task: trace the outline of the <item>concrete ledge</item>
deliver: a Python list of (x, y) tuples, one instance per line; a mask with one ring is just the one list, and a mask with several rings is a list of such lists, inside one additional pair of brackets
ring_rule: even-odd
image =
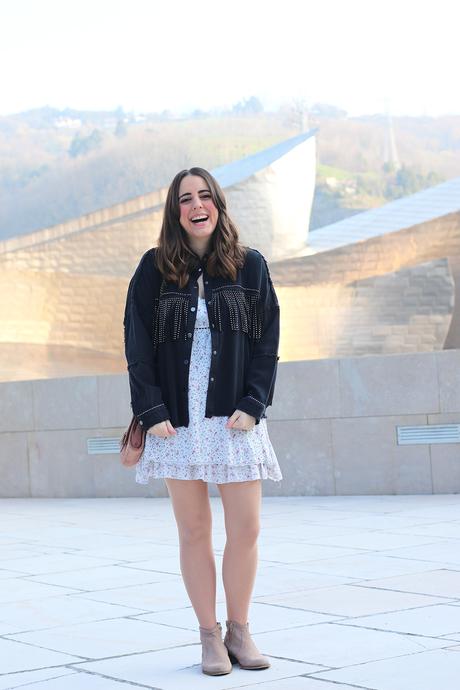
[[(460, 491), (460, 444), (397, 445), (397, 425), (460, 423), (460, 350), (434, 352), (279, 363), (274, 405), (267, 410), (269, 431), (283, 474), (282, 482), (264, 481), (264, 495), (403, 494), (455, 493)], [(131, 417), (127, 374), (1, 383), (0, 390), (1, 419), (0, 424), (0, 497), (95, 497), (168, 496), (166, 486), (160, 478), (147, 486), (134, 483), (134, 471), (121, 467), (118, 455), (87, 455), (87, 438), (101, 436), (120, 437)], [(218, 495), (217, 486), (210, 484), (210, 495)]]

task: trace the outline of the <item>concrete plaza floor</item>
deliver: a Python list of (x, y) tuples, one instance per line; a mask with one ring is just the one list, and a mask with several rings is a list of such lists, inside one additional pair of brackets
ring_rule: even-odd
[[(122, 690), (139, 687), (165, 690), (241, 688), (264, 690), (337, 690), (356, 687), (379, 690), (455, 690), (460, 682), (460, 495), (264, 497), (258, 571), (249, 617), (251, 631), (260, 651), (270, 657), (272, 668), (261, 671), (241, 670), (237, 664), (229, 675), (212, 677), (202, 674), (198, 625), (180, 576), (176, 527), (169, 498), (95, 499), (4, 499), (0, 501), (0, 598), (0, 689), (21, 688), (40, 690)], [(226, 610), (220, 570), (225, 539), (221, 499), (211, 497), (218, 582), (217, 615), (225, 630)]]

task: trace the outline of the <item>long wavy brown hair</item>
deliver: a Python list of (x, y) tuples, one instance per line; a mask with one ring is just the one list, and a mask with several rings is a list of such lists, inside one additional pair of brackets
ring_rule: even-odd
[(206, 183), (210, 191), (212, 199), (218, 211), (218, 219), (216, 227), (211, 237), (207, 252), (205, 256), (206, 264), (206, 271), (212, 276), (221, 276), (232, 280), (236, 279), (238, 269), (243, 267), (247, 249), (240, 244), (237, 227), (228, 215), (226, 201), (224, 193), (217, 181), (208, 171), (200, 167), (194, 167), (180, 171), (175, 176), (168, 190), (165, 206), (163, 220), (156, 251), (156, 262), (158, 267), (165, 279), (177, 283), (181, 289), (188, 283), (191, 271), (198, 266), (200, 259), (188, 243), (188, 237), (186, 232), (180, 224), (179, 188), (182, 180), (185, 176), (192, 175), (201, 177)]

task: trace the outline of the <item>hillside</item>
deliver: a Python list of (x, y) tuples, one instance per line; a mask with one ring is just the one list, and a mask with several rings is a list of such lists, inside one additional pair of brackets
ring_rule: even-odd
[[(119, 111), (108, 113), (86, 113), (45, 108), (0, 119), (0, 238), (30, 232), (136, 196), (167, 185), (178, 170), (195, 164), (211, 168), (250, 154), (295, 135), (300, 131), (288, 109), (275, 113), (259, 113), (247, 115), (199, 113), (189, 119), (175, 120), (167, 113), (134, 117)], [(385, 122), (382, 116), (365, 118), (327, 117), (316, 114), (309, 117), (308, 125), (318, 127), (318, 174), (311, 229), (460, 174), (460, 117), (428, 118), (393, 118), (393, 126), (400, 160), (404, 167), (399, 172), (383, 166)]]

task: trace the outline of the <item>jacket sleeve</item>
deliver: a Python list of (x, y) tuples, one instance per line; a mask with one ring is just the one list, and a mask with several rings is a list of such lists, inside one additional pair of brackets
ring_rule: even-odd
[(258, 425), (261, 418), (266, 416), (265, 411), (266, 407), (272, 404), (275, 383), (277, 371), (280, 327), (280, 309), (276, 293), (270, 275), (267, 263), (263, 255), (258, 252), (261, 263), (260, 286), (260, 317), (262, 321), (262, 333), (260, 338), (254, 342), (249, 370), (247, 375), (245, 396), (237, 403), (236, 408), (254, 416)]
[(147, 430), (153, 425), (169, 418), (169, 412), (162, 399), (162, 394), (155, 371), (154, 358), (154, 345), (153, 340), (155, 293), (153, 275), (153, 258), (151, 253), (147, 252), (142, 258), (129, 284), (124, 315), (124, 339), (131, 397), (131, 407), (140, 424)]

